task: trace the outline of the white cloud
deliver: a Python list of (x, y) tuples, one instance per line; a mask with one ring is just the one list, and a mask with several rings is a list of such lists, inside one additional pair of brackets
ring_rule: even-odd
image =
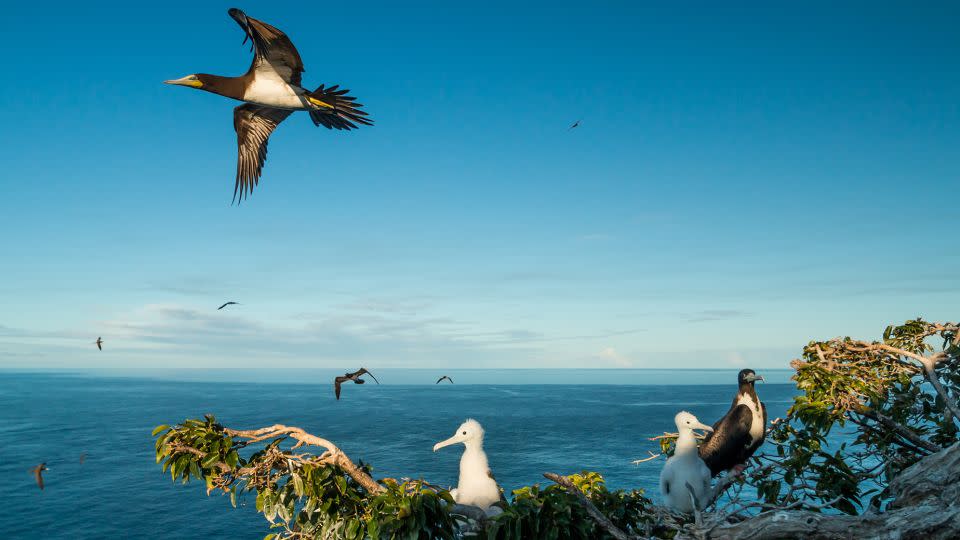
[(634, 367), (633, 361), (623, 356), (613, 347), (606, 347), (599, 352), (598, 357), (617, 366), (617, 367), (628, 368)]

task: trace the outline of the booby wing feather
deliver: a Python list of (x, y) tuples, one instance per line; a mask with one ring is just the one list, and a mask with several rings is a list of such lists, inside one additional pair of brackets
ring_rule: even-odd
[(348, 377), (343, 376), (339, 376), (335, 378), (334, 387), (335, 385), (335, 395), (337, 400), (339, 400), (341, 391), (341, 387), (342, 383), (348, 380), (352, 380)]
[(235, 8), (228, 10), (228, 14), (236, 21), (245, 32), (248, 38), (252, 41), (255, 55), (248, 73), (255, 73), (262, 74), (271, 79), (274, 74), (293, 86), (300, 86), (304, 69), (300, 55), (287, 35), (278, 29), (264, 22), (245, 15), (241, 10)]
[(361, 369), (354, 373), (353, 375), (358, 376), (365, 374), (370, 375), (377, 384), (379, 384), (379, 382), (374, 375), (365, 368), (361, 368)]
[(710, 470), (712, 477), (743, 462), (746, 447), (751, 441), (750, 433), (751, 417), (750, 407), (741, 404), (731, 408), (725, 416), (714, 425), (714, 432), (708, 433), (699, 449), (699, 454)]
[(250, 104), (245, 104), (234, 108), (234, 126), (237, 134), (238, 148), (238, 162), (234, 196), (235, 200), (239, 191), (241, 202), (246, 195), (250, 194), (258, 182), (267, 154), (268, 139), (274, 129), (293, 112), (291, 111)]

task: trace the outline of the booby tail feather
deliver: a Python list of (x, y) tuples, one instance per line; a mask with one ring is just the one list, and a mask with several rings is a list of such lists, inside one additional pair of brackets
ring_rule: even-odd
[(373, 125), (372, 119), (367, 118), (368, 114), (360, 109), (363, 105), (355, 102), (355, 97), (346, 94), (350, 91), (346, 89), (339, 89), (339, 84), (326, 88), (322, 84), (318, 89), (309, 94), (311, 103), (321, 108), (309, 111), (311, 118), (315, 125), (322, 125), (330, 129), (346, 130), (358, 128), (356, 124)]

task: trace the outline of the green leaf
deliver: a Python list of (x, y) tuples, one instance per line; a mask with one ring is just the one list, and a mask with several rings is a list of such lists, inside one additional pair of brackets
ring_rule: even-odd
[(155, 436), (161, 432), (169, 429), (169, 425), (161, 424), (154, 428), (151, 436)]

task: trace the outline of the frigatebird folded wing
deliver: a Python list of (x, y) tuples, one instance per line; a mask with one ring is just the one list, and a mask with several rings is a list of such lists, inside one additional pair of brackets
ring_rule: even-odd
[(741, 464), (747, 457), (746, 450), (751, 441), (750, 430), (752, 417), (752, 413), (749, 407), (741, 404), (734, 407), (719, 421), (714, 426), (714, 432), (708, 434), (700, 446), (699, 451), (700, 456), (710, 470), (712, 476)]

